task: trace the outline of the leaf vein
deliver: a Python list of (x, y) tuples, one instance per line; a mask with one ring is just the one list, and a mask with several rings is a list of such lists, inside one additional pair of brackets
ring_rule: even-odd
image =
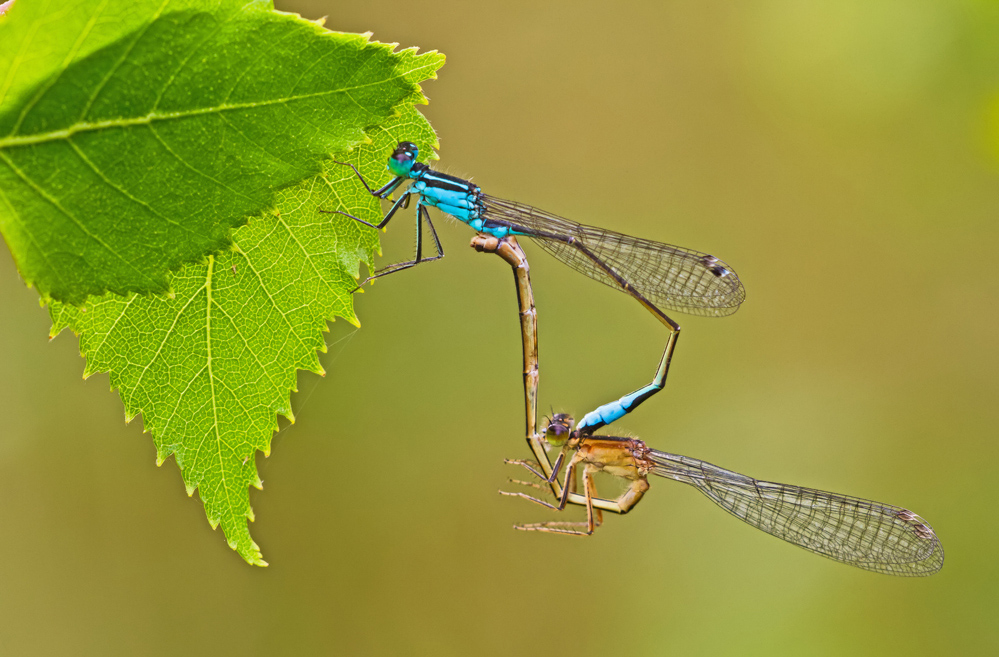
[(138, 295), (133, 294), (123, 307), (119, 315), (108, 329), (103, 334), (100, 344), (96, 345), (92, 351), (88, 350), (93, 356), (98, 355), (109, 337), (116, 327), (119, 321), (125, 316), (126, 312)]
[(65, 139), (76, 133), (106, 129), (146, 125), (151, 125), (157, 121), (179, 120), (196, 116), (279, 105), (288, 105), (299, 101), (327, 97), (339, 94), (346, 94), (359, 89), (387, 84), (397, 79), (405, 78), (405, 73), (374, 82), (346, 88), (329, 90), (281, 98), (230, 104), (224, 104), (182, 111), (157, 113), (151, 112), (143, 116), (124, 119), (120, 118), (91, 122), (79, 122), (64, 129), (28, 135), (0, 137), (0, 149), (13, 146), (34, 144)]
[(0, 156), (14, 172), (23, 181), (40, 197), (46, 201), (74, 223), (82, 232), (103, 247), (110, 255), (119, 260), (133, 271), (143, 278), (151, 285), (155, 285), (155, 281), (115, 251), (102, 239), (87, 229), (86, 225), (67, 210), (54, 198), (47, 194), (44, 189), (32, 180), (22, 171), (0, 150)]
[(7, 95), (16, 78), (21, 65), (26, 60), (26, 53), (30, 50), (37, 32), (51, 23), (56, 22), (63, 18), (65, 14), (70, 11), (65, 6), (63, 11), (57, 11), (47, 14), (47, 19), (36, 22), (29, 27), (28, 33), (22, 40), (20, 48), (17, 54), (13, 59), (6, 79), (0, 91), (0, 106), (3, 106)]
[(129, 200), (147, 209), (150, 213), (168, 223), (175, 226), (196, 237), (203, 239), (205, 236), (192, 230), (184, 223), (180, 222), (157, 211), (147, 202), (133, 196), (110, 180), (86, 155), (80, 147), (71, 139), (66, 140), (83, 162), (111, 188), (116, 191)]
[(247, 195), (242, 193), (201, 171), (197, 169), (189, 163), (171, 148), (163, 138), (159, 134), (151, 124), (149, 130), (161, 145), (181, 164), (193, 172), (227, 190), (238, 196), (241, 196), (246, 199), (251, 200)]
[(164, 333), (163, 339), (158, 346), (156, 351), (142, 370), (133, 387), (138, 389), (142, 379), (146, 373), (160, 355), (165, 344), (172, 334), (178, 322), (192, 302), (206, 286), (202, 286), (195, 291), (189, 298), (185, 304), (177, 311), (171, 324)]
[(169, 79), (163, 84), (152, 106), (152, 112), (159, 108), (159, 104), (167, 90), (171, 87), (179, 74), (187, 65), (196, 54), (201, 51), (205, 44), (216, 35), (216, 31), (209, 31), (207, 35), (197, 47), (190, 49), (189, 53), (179, 64), (171, 74)]
[(42, 84), (32, 98), (25, 104), (11, 130), (11, 134), (16, 134), (24, 120), (41, 99), (62, 77), (89, 35), (98, 18), (108, 4), (109, 0), (104, 0), (94, 12), (85, 25), (77, 39), (71, 47), (59, 68), (59, 72), (48, 79), (46, 84)]
[(114, 75), (132, 52), (136, 46), (155, 21), (161, 14), (169, 0), (164, 0), (163, 4), (158, 8), (150, 22), (143, 26), (141, 30), (136, 33), (135, 37), (127, 46), (119, 59), (112, 65), (96, 87), (94, 88), (78, 118), (78, 122), (82, 122), (85, 117), (107, 83)]
[[(65, 284), (65, 280), (60, 269), (50, 260), (47, 251), (37, 241), (34, 235), (29, 229), (30, 222), (24, 221), (0, 186), (0, 195), (23, 231), (45, 262), (55, 274), (60, 283)], [(11, 249), (12, 253), (15, 251)]]

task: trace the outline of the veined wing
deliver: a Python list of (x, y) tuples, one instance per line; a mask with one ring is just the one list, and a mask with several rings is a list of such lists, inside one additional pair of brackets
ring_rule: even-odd
[(902, 576), (923, 576), (935, 573), (942, 567), (944, 558), (942, 545), (930, 525), (917, 515), (906, 509), (873, 501), (806, 488), (758, 480), (688, 457), (650, 450), (649, 457), (655, 464), (654, 473), (695, 487), (732, 515), (765, 532), (826, 557), (867, 570)]
[[(617, 289), (622, 289), (622, 282), (627, 283), (655, 306), (701, 316), (724, 316), (734, 313), (745, 298), (745, 290), (736, 273), (723, 261), (702, 252), (630, 236), (596, 227), (579, 224), (524, 204), (484, 195), (485, 219), (519, 228), (560, 261), (591, 278)], [(613, 273), (600, 266), (589, 254), (606, 264)]]

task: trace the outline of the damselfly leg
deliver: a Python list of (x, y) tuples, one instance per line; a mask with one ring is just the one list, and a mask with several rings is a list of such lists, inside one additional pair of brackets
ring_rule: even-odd
[[(416, 244), (416, 251), (414, 260), (392, 264), (376, 271), (359, 284), (355, 290), (360, 288), (372, 280), (400, 271), (411, 268), (423, 263), (435, 261), (444, 258), (444, 251), (435, 229), (431, 221), (426, 207), (418, 199), (417, 203)], [(435, 255), (428, 257), (423, 257), (423, 229), (424, 223), (430, 233), (435, 251)]]
[[(577, 470), (582, 466), (583, 499), (580, 503), (586, 508), (587, 518), (586, 523), (549, 522), (514, 525), (518, 530), (580, 535), (590, 535), (602, 522), (601, 507), (620, 514), (626, 514), (642, 497), (649, 486), (644, 472), (638, 467), (631, 455), (635, 440), (586, 435), (585, 439), (577, 432), (572, 431), (572, 419), (563, 414), (556, 414), (550, 420), (544, 437), (549, 445), (561, 448), (550, 475), (546, 477), (534, 467), (532, 462), (521, 460), (505, 460), (509, 464), (519, 465), (546, 483), (557, 479), (562, 463), (567, 462), (557, 505), (520, 492), (499, 491), (503, 495), (523, 498), (553, 510), (562, 511), (569, 502)], [(629, 482), (627, 489), (615, 500), (605, 500), (597, 497), (593, 475), (602, 471), (613, 474)], [(531, 485), (527, 482), (510, 479), (514, 483)], [(585, 525), (585, 530), (572, 528)]]
[[(384, 229), (399, 209), (408, 209), (411, 196), (417, 196), (416, 213), (416, 250), (414, 259), (392, 264), (375, 271), (360, 283), (354, 290), (355, 292), (371, 281), (384, 276), (411, 268), (423, 263), (442, 259), (445, 255), (442, 246), (421, 195), (406, 189), (395, 201), (379, 223), (375, 224), (343, 211), (318, 209), (323, 213), (343, 215), (371, 228)], [(376, 190), (371, 188), (353, 164), (333, 161), (337, 164), (349, 166), (365, 188), (371, 195), (381, 200), (385, 200), (405, 182), (406, 178), (398, 176), (382, 187)], [(432, 239), (435, 255), (427, 257), (423, 257), (423, 229), (424, 223)]]

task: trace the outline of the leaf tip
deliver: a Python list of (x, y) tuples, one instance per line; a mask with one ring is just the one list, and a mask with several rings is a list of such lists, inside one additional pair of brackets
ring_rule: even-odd
[[(242, 555), (249, 565), (260, 567), (268, 567), (269, 565), (267, 561), (263, 560), (262, 555), (258, 548), (257, 548), (254, 553), (250, 555)], [(256, 548), (255, 544), (253, 548)]]
[(239, 540), (227, 540), (229, 547), (235, 551), (250, 565), (265, 567), (269, 565), (263, 558), (258, 545), (247, 536), (246, 538), (250, 545), (241, 545)]

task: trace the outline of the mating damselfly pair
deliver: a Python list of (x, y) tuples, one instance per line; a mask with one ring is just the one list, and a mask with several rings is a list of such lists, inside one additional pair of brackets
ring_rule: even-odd
[[(795, 486), (757, 480), (696, 459), (651, 449), (642, 440), (592, 434), (596, 430), (627, 414), (662, 387), (680, 328), (659, 307), (712, 316), (732, 314), (746, 296), (740, 280), (726, 264), (707, 254), (578, 224), (522, 204), (489, 197), (468, 181), (436, 172), (417, 161), (416, 146), (402, 141), (390, 157), (388, 167), (396, 178), (375, 191), (354, 171), (371, 194), (385, 200), (408, 179), (412, 181), (377, 225), (352, 216), (366, 225), (381, 228), (416, 195), (417, 251), (415, 259), (375, 272), (376, 277), (444, 256), (426, 207), (435, 207), (478, 230), (473, 247), (498, 254), (514, 268), (522, 330), (527, 438), (537, 461), (512, 460), (549, 485), (557, 500), (556, 505), (523, 493), (508, 493), (561, 512), (570, 503), (586, 507), (586, 522), (547, 522), (516, 526), (521, 530), (589, 536), (602, 521), (601, 509), (627, 514), (648, 491), (650, 473), (692, 485), (725, 510), (758, 529), (819, 554), (847, 564), (882, 573), (913, 576), (933, 574), (943, 566), (943, 546), (927, 522), (909, 510), (864, 499)], [(526, 257), (514, 237), (529, 236), (558, 259), (590, 277), (630, 294), (666, 325), (671, 333), (653, 383), (587, 414), (574, 430), (569, 415), (554, 414), (543, 435), (537, 433), (538, 358), (536, 317)], [(613, 501), (597, 497), (593, 476), (600, 471), (630, 482), (624, 493)], [(427, 222), (437, 251), (431, 258), (422, 258), (422, 223)], [(548, 459), (547, 446), (561, 448), (554, 464)], [(583, 494), (575, 493), (578, 471), (582, 472)], [(539, 483), (512, 481), (545, 490)], [(565, 465), (563, 482), (557, 477)]]

